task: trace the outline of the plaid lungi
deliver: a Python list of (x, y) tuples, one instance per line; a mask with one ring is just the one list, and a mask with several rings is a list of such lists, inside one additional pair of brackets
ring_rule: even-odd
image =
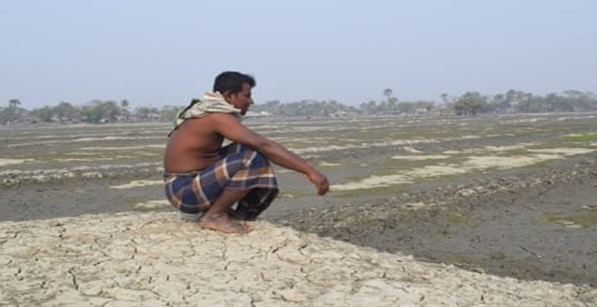
[(219, 150), (218, 155), (220, 159), (201, 171), (186, 174), (172, 173), (164, 173), (165, 191), (167, 198), (174, 207), (185, 213), (200, 213), (206, 211), (225, 189), (250, 189), (248, 193), (230, 213), (245, 220), (253, 220), (268, 207), (278, 194), (278, 184), (272, 167), (267, 159), (259, 153), (241, 144), (233, 143)]

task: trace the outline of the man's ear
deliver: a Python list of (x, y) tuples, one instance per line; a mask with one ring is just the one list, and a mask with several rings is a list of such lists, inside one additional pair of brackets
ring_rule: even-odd
[(227, 90), (221, 95), (226, 99), (224, 100), (229, 101), (232, 96), (233, 95), (231, 90)]

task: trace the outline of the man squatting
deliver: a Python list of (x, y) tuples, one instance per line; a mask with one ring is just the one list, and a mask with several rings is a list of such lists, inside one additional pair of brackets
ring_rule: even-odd
[[(174, 129), (170, 133), (164, 157), (164, 176), (166, 196), (174, 207), (185, 213), (202, 214), (198, 224), (203, 228), (229, 233), (246, 233), (252, 230), (244, 221), (254, 221), (270, 204), (278, 194), (278, 184), (269, 161), (286, 168), (299, 172), (314, 184), (319, 195), (324, 195), (329, 189), (328, 179), (301, 157), (289, 151), (279, 144), (269, 140), (241, 124), (241, 117), (245, 115), (253, 102), (251, 92), (256, 83), (253, 77), (237, 72), (224, 72), (216, 76), (212, 92), (206, 92), (201, 100), (193, 99), (189, 106), (179, 113)], [(222, 146), (224, 139), (231, 141), (230, 145)]]

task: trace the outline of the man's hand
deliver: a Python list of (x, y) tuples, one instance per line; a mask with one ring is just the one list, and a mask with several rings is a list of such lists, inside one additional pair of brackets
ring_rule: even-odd
[(329, 183), (327, 177), (321, 173), (315, 170), (314, 171), (309, 173), (310, 174), (306, 174), (306, 177), (314, 184), (317, 189), (318, 195), (324, 195), (328, 192), (329, 188)]

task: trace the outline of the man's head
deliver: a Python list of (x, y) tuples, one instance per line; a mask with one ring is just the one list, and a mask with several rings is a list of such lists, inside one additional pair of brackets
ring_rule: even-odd
[(251, 90), (256, 84), (255, 79), (248, 75), (237, 72), (226, 71), (220, 74), (215, 78), (213, 89), (214, 92), (220, 92), (224, 97), (226, 101), (241, 110), (241, 114), (245, 115), (249, 107), (253, 102), (251, 95)]

